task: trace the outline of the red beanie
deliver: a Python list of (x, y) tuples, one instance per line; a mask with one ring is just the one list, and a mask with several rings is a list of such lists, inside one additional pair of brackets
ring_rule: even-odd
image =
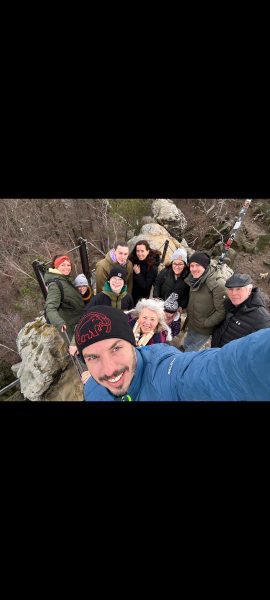
[(62, 256), (61, 256), (55, 259), (54, 263), (54, 267), (56, 268), (66, 260), (71, 264), (71, 261), (69, 257), (64, 255)]

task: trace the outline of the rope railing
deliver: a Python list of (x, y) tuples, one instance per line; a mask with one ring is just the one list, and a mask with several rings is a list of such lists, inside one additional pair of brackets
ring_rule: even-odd
[(15, 386), (20, 384), (20, 380), (18, 379), (8, 385), (1, 389), (0, 390), (0, 396), (2, 395), (7, 391), (13, 387), (15, 387)]
[(102, 254), (104, 255), (102, 256), (106, 256), (107, 255), (94, 244), (93, 243), (86, 240), (86, 244), (90, 244), (91, 245), (96, 249)]
[[(68, 254), (81, 247), (81, 244), (80, 244), (76, 246), (75, 246), (71, 249), (65, 252), (65, 254)], [(51, 257), (48, 261), (44, 262), (43, 261), (44, 266), (47, 266), (52, 260), (52, 259)]]

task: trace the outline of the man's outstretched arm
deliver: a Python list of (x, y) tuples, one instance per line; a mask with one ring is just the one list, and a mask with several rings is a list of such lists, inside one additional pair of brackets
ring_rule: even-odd
[(264, 329), (227, 344), (221, 348), (215, 348), (198, 352), (188, 352), (182, 356), (182, 363), (179, 357), (179, 368), (177, 373), (174, 368), (174, 373), (177, 399), (186, 400), (210, 400), (219, 401), (246, 400), (270, 401), (270, 329)]

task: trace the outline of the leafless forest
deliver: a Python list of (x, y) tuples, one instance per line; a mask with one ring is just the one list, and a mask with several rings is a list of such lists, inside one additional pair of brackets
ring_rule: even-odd
[[(16, 338), (19, 331), (26, 322), (35, 318), (43, 308), (44, 301), (32, 267), (32, 261), (39, 260), (48, 263), (55, 254), (70, 251), (77, 246), (77, 240), (80, 236), (88, 240), (88, 252), (90, 268), (94, 269), (96, 263), (112, 246), (116, 239), (128, 239), (139, 232), (142, 217), (151, 214), (151, 200), (147, 199), (16, 199), (0, 199), (0, 206), (0, 333), (0, 372), (19, 360), (16, 345)], [(220, 219), (230, 220), (237, 215), (243, 201), (239, 200), (188, 200), (181, 199), (173, 201), (182, 210), (188, 221), (188, 226), (185, 237), (190, 246), (196, 249), (203, 247), (206, 230), (210, 227), (220, 241), (224, 241), (220, 232)], [(252, 256), (239, 247), (235, 268), (249, 270), (266, 291), (269, 292), (269, 279), (261, 280), (260, 273), (268, 270), (263, 259), (269, 258), (269, 250), (267, 246), (258, 256)], [(261, 230), (267, 237), (269, 229), (265, 228), (264, 213), (259, 210), (249, 214), (247, 222), (249, 228), (245, 230), (250, 241), (254, 240)], [(71, 252), (76, 274), (81, 272), (80, 254), (76, 249)]]
[[(96, 263), (112, 246), (116, 239), (127, 239), (129, 235), (137, 232), (141, 216), (150, 213), (151, 200), (138, 200), (76, 199), (0, 199), (0, 230), (0, 364), (17, 362), (19, 358), (16, 351), (16, 337), (23, 324), (36, 317), (43, 308), (44, 301), (32, 267), (33, 260), (49, 262), (55, 254), (69, 251), (77, 246), (77, 241), (80, 236), (88, 240), (88, 252), (90, 268), (94, 268)], [(80, 254), (76, 249), (70, 253), (75, 266), (75, 274), (81, 272)]]

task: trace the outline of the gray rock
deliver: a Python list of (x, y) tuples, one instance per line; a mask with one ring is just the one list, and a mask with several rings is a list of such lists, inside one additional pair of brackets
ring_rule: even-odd
[(143, 218), (142, 216), (141, 222), (141, 226), (152, 223), (155, 223), (156, 222), (154, 217), (150, 216), (144, 216)]
[(170, 241), (169, 242), (165, 258), (165, 262), (169, 261), (171, 256), (176, 249), (182, 247), (182, 243), (180, 243), (174, 238), (170, 234), (165, 228), (160, 225), (156, 223), (152, 223), (143, 225), (139, 234), (128, 241), (129, 251), (131, 252), (137, 242), (141, 240), (147, 240), (151, 248), (155, 249), (160, 251), (162, 256), (166, 240)]
[(18, 363), (11, 365), (11, 369), (17, 379), (18, 375), (17, 374), (19, 369), (21, 365), (21, 363)]
[(183, 233), (187, 226), (187, 221), (184, 215), (181, 210), (177, 208), (173, 201), (168, 199), (158, 199), (152, 201), (152, 210), (155, 220), (167, 229), (170, 234), (178, 239), (181, 239)]
[[(19, 333), (17, 339), (17, 347), (22, 360), (17, 371), (17, 376), (20, 380), (21, 393), (26, 399), (36, 401), (50, 399), (52, 395), (52, 387), (60, 381), (63, 373), (70, 365), (71, 359), (67, 351), (66, 343), (58, 332), (52, 325), (48, 325), (43, 317), (39, 317), (32, 322), (26, 324)], [(82, 385), (79, 378), (74, 368), (70, 369), (71, 377), (62, 395), (66, 393), (66, 398), (59, 398), (70, 400), (70, 399), (79, 400), (77, 387), (74, 387), (74, 381), (80, 383), (80, 392), (82, 397)], [(46, 394), (48, 391), (48, 399)], [(66, 382), (66, 375), (64, 379)]]
[[(222, 264), (218, 266), (218, 268), (225, 282), (229, 277), (231, 277), (232, 276), (234, 272), (226, 263), (222, 263)], [(217, 266), (218, 261), (214, 259), (211, 258), (210, 263), (211, 265), (216, 266)]]

